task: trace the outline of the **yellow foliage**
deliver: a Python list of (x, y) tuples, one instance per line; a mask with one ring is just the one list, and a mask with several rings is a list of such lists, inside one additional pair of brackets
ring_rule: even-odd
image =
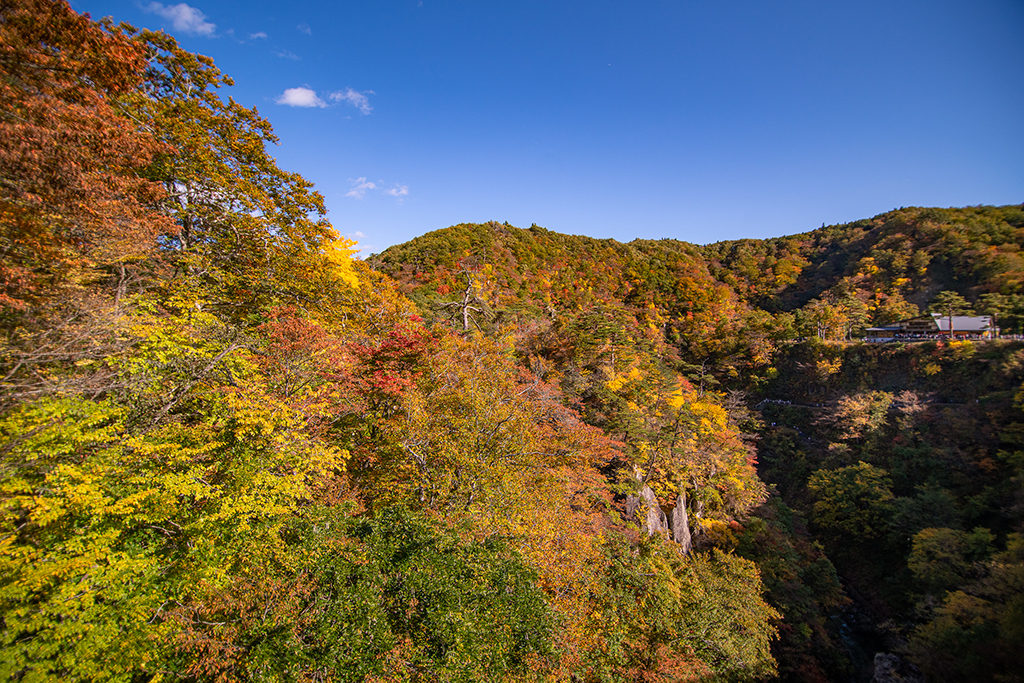
[(335, 277), (340, 281), (354, 288), (359, 286), (359, 280), (353, 269), (352, 262), (352, 257), (358, 250), (352, 248), (358, 245), (356, 241), (344, 238), (339, 238), (327, 244), (324, 250), (324, 257), (325, 263)]
[(953, 340), (949, 342), (949, 347), (952, 354), (956, 359), (964, 359), (972, 357), (976, 351), (976, 345), (970, 340), (966, 339), (964, 340)]
[(823, 358), (817, 362), (816, 369), (819, 377), (826, 378), (840, 372), (842, 368), (842, 359), (838, 358), (834, 360)]
[(606, 387), (612, 391), (617, 391), (623, 387), (629, 382), (637, 380), (642, 377), (642, 373), (638, 367), (631, 367), (626, 373), (619, 374), (612, 372), (611, 377), (606, 384)]

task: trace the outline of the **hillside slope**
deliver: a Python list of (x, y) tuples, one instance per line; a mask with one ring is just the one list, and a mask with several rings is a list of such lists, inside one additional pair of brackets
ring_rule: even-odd
[[(739, 526), (717, 526), (711, 517), (698, 525), (704, 543), (733, 550), (757, 562), (772, 605), (781, 611), (780, 640), (772, 647), (782, 680), (870, 680), (874, 650), (897, 652), (934, 680), (970, 680), (972, 669), (1012, 680), (1014, 642), (1022, 633), (1014, 615), (1021, 588), (1024, 462), (1019, 453), (1024, 350), (1018, 342), (965, 342), (880, 346), (851, 342), (866, 326), (917, 315), (940, 295), (960, 294), (976, 312), (996, 316), (1004, 331), (1018, 331), (1024, 323), (1024, 210), (1008, 206), (953, 209), (905, 208), (868, 219), (776, 239), (732, 241), (700, 246), (674, 240), (619, 242), (495, 224), (464, 224), (430, 233), (371, 258), (371, 265), (393, 277), (431, 325), (469, 335), (481, 333), (512, 339), (521, 364), (558, 388), (588, 422), (625, 444), (622, 459), (602, 469), (613, 490), (629, 490), (634, 469), (657, 466), (648, 453), (674, 447), (665, 416), (675, 391), (721, 407), (763, 478), (780, 493), (758, 507), (717, 518)], [(672, 507), (671, 473), (654, 489), (663, 510)], [(678, 488), (681, 494), (701, 496), (699, 487)], [(691, 467), (700, 449), (684, 456)]]

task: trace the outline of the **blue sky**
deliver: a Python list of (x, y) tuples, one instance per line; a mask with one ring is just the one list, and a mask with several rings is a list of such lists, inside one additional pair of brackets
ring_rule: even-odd
[(72, 0), (74, 9), (174, 34), (188, 50), (209, 55), (237, 84), (226, 93), (269, 118), (282, 142), (273, 152), (284, 169), (301, 173), (325, 196), (331, 221), (341, 233), (356, 237), (367, 254), (454, 223), (496, 221), (626, 241), (636, 238), (673, 238), (696, 242), (790, 234), (865, 217), (900, 207), (1024, 203), (1024, 3), (1019, 0), (675, 1), (501, 2), (418, 0), (331, 2)]

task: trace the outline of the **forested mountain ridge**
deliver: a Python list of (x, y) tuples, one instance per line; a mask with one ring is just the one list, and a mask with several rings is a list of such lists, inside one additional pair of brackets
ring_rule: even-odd
[(901, 209), (868, 219), (781, 238), (714, 243), (703, 247), (674, 240), (635, 240), (629, 243), (558, 234), (535, 226), (523, 230), (504, 224), (463, 224), (435, 231), (371, 257), (367, 262), (396, 279), (401, 290), (418, 303), (428, 318), (468, 311), (456, 301), (472, 294), (483, 308), (473, 314), (474, 325), (515, 325), (537, 319), (540, 313), (575, 312), (610, 306), (624, 308), (640, 323), (661, 328), (661, 337), (691, 364), (714, 365), (721, 379), (742, 373), (764, 377), (780, 342), (799, 337), (846, 340), (871, 325), (882, 325), (919, 314), (942, 291), (960, 293), (978, 314), (992, 315), (1005, 332), (1024, 332), (1024, 297), (1022, 293), (1024, 209), (1015, 206), (954, 209)]
[(629, 304), (653, 301), (675, 312), (699, 309), (703, 300), (717, 289), (713, 280), (726, 284), (737, 300), (774, 312), (793, 312), (814, 299), (855, 294), (869, 306), (871, 323), (880, 324), (923, 309), (939, 290), (955, 290), (974, 302), (987, 293), (1009, 296), (1021, 293), (1024, 268), (1024, 206), (945, 208), (898, 208), (871, 218), (778, 238), (733, 240), (701, 246), (675, 240), (635, 240), (626, 244), (612, 240), (557, 234), (534, 225), (524, 231), (505, 224), (462, 224), (427, 234), (369, 258), (374, 266), (396, 278), (412, 296), (429, 297), (429, 285), (445, 294), (460, 287), (459, 269), (487, 265), (503, 295), (520, 305), (543, 306), (554, 296), (567, 305), (585, 303), (591, 292)]
[(764, 240), (738, 240), (707, 245), (702, 250), (716, 276), (733, 286), (745, 299), (774, 310), (792, 310), (836, 288), (853, 288), (892, 297), (898, 295), (922, 309), (936, 292), (945, 289), (955, 290), (973, 300), (986, 293), (1014, 294), (1021, 290), (1020, 274), (1024, 269), (1020, 249), (1024, 241), (1024, 207), (1014, 205), (1000, 207), (984, 206), (950, 209), (911, 207), (888, 212), (869, 219), (822, 228), (807, 233)]

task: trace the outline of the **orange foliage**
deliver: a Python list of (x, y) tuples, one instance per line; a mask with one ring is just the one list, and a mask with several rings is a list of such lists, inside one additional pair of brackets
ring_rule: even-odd
[(3, 3), (0, 25), (0, 141), (0, 162), (5, 174), (0, 189), (0, 227), (3, 237), (3, 257), (0, 261), (0, 306), (19, 310), (54, 298), (63, 287), (76, 284), (91, 268), (134, 260), (150, 251), (160, 233), (175, 231), (175, 224), (152, 208), (163, 195), (163, 187), (140, 176), (139, 170), (166, 148), (117, 111), (117, 98), (139, 86), (146, 64), (145, 46), (109, 26), (101, 26), (73, 12), (66, 3), (47, 0), (19, 0)]

